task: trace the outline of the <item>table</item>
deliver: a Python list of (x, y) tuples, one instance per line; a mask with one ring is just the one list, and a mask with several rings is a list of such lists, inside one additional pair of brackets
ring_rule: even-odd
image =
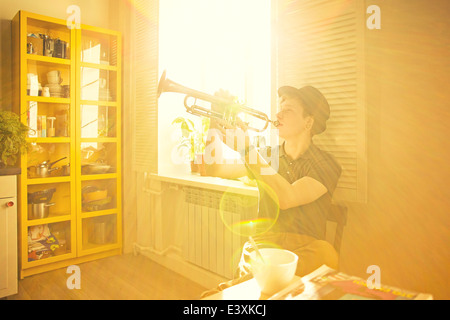
[(257, 283), (255, 278), (248, 280), (228, 288), (224, 289), (224, 290), (204, 298), (201, 300), (274, 300), (282, 298), (286, 294), (295, 289), (303, 291), (303, 282), (302, 278), (298, 276), (294, 276), (294, 277), (286, 288), (276, 294), (272, 296), (262, 293)]

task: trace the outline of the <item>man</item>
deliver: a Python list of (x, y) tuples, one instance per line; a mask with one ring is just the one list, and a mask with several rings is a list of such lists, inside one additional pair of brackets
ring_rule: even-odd
[[(278, 218), (272, 230), (256, 238), (260, 243), (269, 241), (285, 249), (295, 252), (300, 257), (296, 273), (301, 276), (310, 273), (324, 263), (337, 269), (338, 256), (333, 247), (325, 240), (326, 216), (331, 204), (331, 199), (341, 173), (341, 168), (332, 155), (321, 150), (312, 143), (312, 136), (324, 132), (330, 112), (328, 102), (318, 89), (309, 86), (298, 89), (286, 85), (278, 90), (280, 110), (277, 114), (279, 136), (284, 140), (282, 145), (259, 152), (248, 144), (248, 138), (242, 143), (223, 141), (242, 155), (242, 164), (220, 164), (220, 160), (206, 166), (206, 171), (208, 175), (232, 178), (248, 175), (263, 183), (258, 185), (270, 186), (272, 192), (276, 195), (275, 200), (262, 198), (260, 210), (276, 210), (276, 204), (280, 210)], [(248, 257), (252, 247), (245, 244), (240, 265), (240, 276), (248, 274)], [(218, 121), (211, 127), (219, 130), (224, 141), (227, 127), (225, 122)], [(239, 129), (245, 134), (245, 125), (241, 124)], [(210, 144), (214, 139), (212, 135), (208, 139)], [(273, 157), (274, 153), (277, 157), (275, 162)]]

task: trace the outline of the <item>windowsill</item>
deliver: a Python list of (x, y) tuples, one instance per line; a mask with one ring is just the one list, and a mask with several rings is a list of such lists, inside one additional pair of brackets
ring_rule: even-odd
[(234, 193), (242, 195), (254, 196), (258, 197), (258, 191), (257, 187), (250, 186), (238, 180), (222, 179), (224, 178), (205, 176), (200, 176), (200, 174), (187, 172), (185, 173), (177, 173), (163, 172), (165, 173), (152, 174), (148, 177), (163, 182), (167, 182), (185, 186), (201, 188), (219, 191)]

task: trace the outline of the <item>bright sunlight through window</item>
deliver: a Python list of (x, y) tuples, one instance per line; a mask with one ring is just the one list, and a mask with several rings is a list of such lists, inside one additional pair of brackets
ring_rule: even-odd
[[(262, 111), (270, 116), (270, 0), (160, 0), (159, 39), (159, 71), (166, 70), (168, 78), (184, 86), (213, 95), (219, 89), (227, 90), (241, 102), (252, 108)], [(184, 94), (173, 94), (181, 97), (159, 99), (159, 137), (167, 137), (174, 134), (169, 129), (174, 118), (178, 116), (188, 117), (197, 122), (201, 118), (189, 116), (186, 112), (183, 104)], [(171, 152), (160, 150), (159, 154)], [(168, 143), (166, 139), (159, 143)]]

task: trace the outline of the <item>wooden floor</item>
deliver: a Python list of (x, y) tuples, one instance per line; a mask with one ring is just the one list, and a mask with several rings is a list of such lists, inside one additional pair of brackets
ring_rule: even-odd
[(79, 265), (81, 276), (81, 289), (68, 289), (66, 282), (71, 274), (66, 273), (66, 268), (31, 276), (19, 281), (18, 295), (8, 296), (8, 300), (84, 300), (92, 299), (97, 300), (192, 300), (198, 299), (205, 288), (141, 255), (126, 254), (84, 263)]

